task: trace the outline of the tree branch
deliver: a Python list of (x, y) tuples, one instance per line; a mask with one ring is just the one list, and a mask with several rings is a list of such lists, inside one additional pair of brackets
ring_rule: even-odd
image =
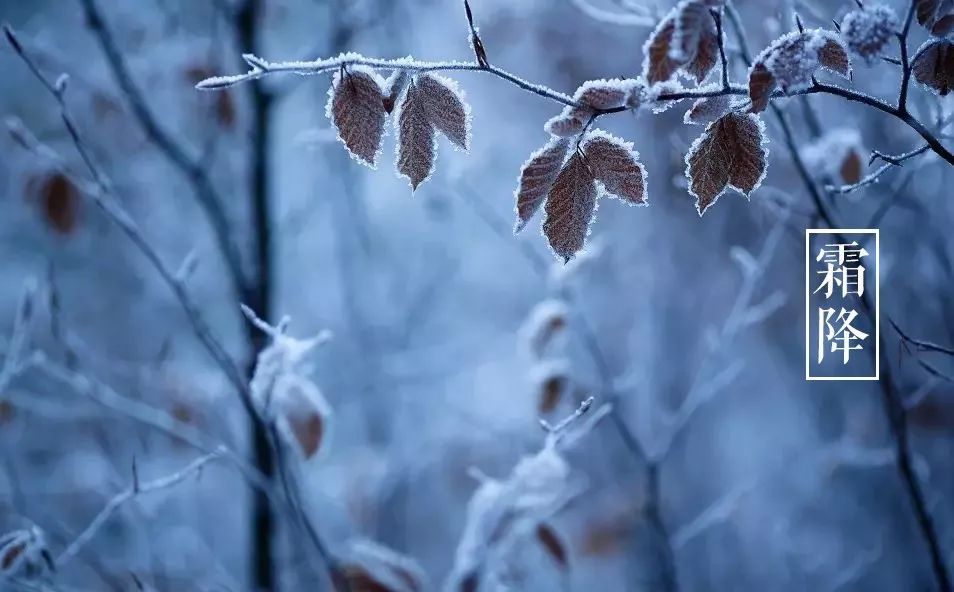
[(231, 284), (237, 298), (241, 300), (247, 287), (247, 279), (243, 270), (241, 253), (232, 239), (231, 225), (223, 208), (223, 204), (201, 158), (195, 158), (162, 127), (149, 107), (143, 93), (134, 81), (112, 33), (108, 27), (95, 0), (80, 0), (88, 23), (106, 57), (108, 65), (136, 118), (150, 139), (164, 156), (184, 175), (192, 186), (197, 202), (206, 214), (229, 273)]
[(126, 489), (112, 498), (83, 531), (55, 560), (55, 566), (62, 566), (75, 556), (96, 534), (106, 522), (122, 505), (140, 495), (154, 492), (172, 487), (180, 483), (192, 475), (200, 473), (205, 465), (223, 456), (223, 451), (216, 451), (198, 458), (180, 470), (167, 476), (144, 483), (139, 483), (138, 478), (134, 479), (134, 483)]

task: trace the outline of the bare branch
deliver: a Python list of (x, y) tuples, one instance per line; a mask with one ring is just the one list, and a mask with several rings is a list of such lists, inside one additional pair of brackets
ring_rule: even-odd
[(96, 534), (112, 515), (116, 511), (124, 504), (140, 495), (151, 493), (175, 486), (191, 476), (200, 473), (203, 467), (209, 463), (223, 456), (223, 451), (216, 451), (198, 458), (177, 472), (145, 483), (136, 483), (113, 497), (82, 532), (55, 560), (55, 565), (60, 566), (66, 563), (76, 555)]

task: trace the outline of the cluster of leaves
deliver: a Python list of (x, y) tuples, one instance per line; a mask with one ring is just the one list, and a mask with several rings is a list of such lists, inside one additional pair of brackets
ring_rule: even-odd
[[(737, 97), (723, 71), (722, 85), (703, 86), (724, 59), (721, 20), (724, 0), (681, 0), (662, 18), (645, 43), (642, 73), (637, 78), (587, 81), (579, 87), (563, 110), (543, 126), (551, 138), (523, 164), (515, 193), (516, 231), (522, 230), (542, 205), (545, 213), (542, 229), (555, 255), (567, 261), (583, 248), (601, 195), (616, 197), (631, 205), (647, 204), (646, 172), (631, 144), (591, 126), (599, 116), (647, 107), (659, 112), (694, 94), (684, 83), (706, 92), (685, 114), (685, 123), (706, 125), (686, 154), (686, 178), (700, 216), (729, 188), (749, 197), (765, 177), (768, 162), (767, 137), (760, 115), (775, 97), (790, 95), (811, 87), (822, 70), (851, 79), (851, 55), (873, 65), (899, 31), (897, 15), (887, 6), (868, 2), (847, 14), (837, 30), (801, 29), (774, 40), (755, 59), (748, 72), (747, 96)], [(373, 167), (380, 153), (387, 115), (396, 110), (397, 169), (415, 189), (433, 173), (437, 131), (466, 151), (470, 135), (469, 109), (455, 83), (408, 59), (406, 70), (397, 67), (386, 81), (371, 68), (358, 65), (343, 66), (333, 80), (327, 111), (343, 143), (357, 160)], [(943, 96), (954, 87), (954, 46), (946, 37), (954, 28), (954, 3), (950, 0), (915, 0), (916, 18), (934, 37), (918, 50), (911, 62), (914, 78)], [(491, 69), (468, 7), (471, 38), (480, 69)], [(861, 156), (848, 154), (841, 165), (844, 179), (860, 178)]]
[(398, 172), (409, 180), (411, 186), (414, 190), (433, 173), (436, 156), (436, 136), (438, 131), (457, 147), (465, 151), (469, 148), (470, 134), (470, 112), (462, 93), (454, 81), (431, 73), (422, 73), (412, 76), (407, 71), (397, 70), (386, 81), (373, 70), (360, 66), (347, 66), (336, 73), (330, 90), (326, 111), (338, 131), (338, 137), (359, 162), (375, 168), (380, 154), (387, 116), (394, 111), (397, 146), (396, 164)]

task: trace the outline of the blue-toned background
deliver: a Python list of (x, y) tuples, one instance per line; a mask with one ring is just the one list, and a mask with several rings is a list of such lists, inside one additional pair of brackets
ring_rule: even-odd
[[(0, 588), (35, 590), (330, 590), (328, 563), (349, 572), (354, 590), (424, 589), (552, 591), (935, 591), (954, 566), (954, 366), (949, 355), (901, 339), (892, 322), (912, 340), (954, 345), (952, 167), (929, 151), (850, 194), (820, 193), (843, 227), (881, 229), (881, 382), (805, 382), (804, 228), (824, 227), (772, 110), (762, 114), (770, 137), (767, 178), (748, 200), (731, 190), (700, 218), (687, 191), (684, 155), (704, 128), (682, 123), (688, 100), (658, 115), (647, 109), (601, 117), (599, 126), (632, 142), (648, 172), (648, 208), (602, 199), (584, 252), (565, 266), (550, 253), (536, 217), (515, 237), (513, 194), (522, 162), (549, 138), (542, 125), (562, 106), (482, 72), (444, 72), (462, 86), (473, 113), (471, 150), (465, 155), (440, 138), (436, 173), (414, 193), (394, 174), (394, 132), (389, 131), (377, 171), (349, 159), (324, 112), (330, 76), (273, 76), (215, 94), (193, 86), (209, 75), (244, 72), (243, 51), (272, 60), (318, 58), (353, 50), (372, 57), (472, 61), (463, 5), (456, 0), (249, 0), (163, 0), (0, 0), (0, 19), (14, 26), (24, 50), (50, 79), (68, 72), (65, 100), (94, 160), (152, 251), (176, 277), (235, 373), (225, 374), (155, 266), (117, 225), (57, 171), (57, 160), (27, 151), (5, 131), (0, 138), (0, 412), (0, 533), (40, 527), (57, 572), (36, 578), (6, 570)], [(645, 41), (672, 0), (472, 0), (472, 9), (491, 63), (568, 94), (585, 80), (639, 75)], [(895, 155), (922, 141), (897, 118), (837, 96), (775, 100), (790, 124), (795, 149), (816, 187), (854, 181), (881, 166), (866, 164), (872, 148)], [(290, 425), (256, 436), (234, 376), (246, 381), (267, 338), (241, 316), (240, 301), (302, 340), (329, 329), (333, 340), (304, 354), (294, 387), (326, 401), (317, 423), (300, 428), (319, 450), (307, 460), (294, 448)], [(71, 170), (88, 177), (52, 97), (5, 41), (0, 48), (0, 113), (56, 152)], [(829, 28), (857, 5), (849, 0), (735, 1), (754, 53), (797, 25)], [(561, 453), (567, 465), (513, 469), (545, 444), (538, 417), (555, 424), (588, 396), (613, 410)], [(897, 65), (855, 61), (852, 80), (818, 76), (893, 101), (901, 82)], [(948, 147), (953, 101), (912, 84), (909, 109)], [(135, 486), (174, 474), (220, 444), (230, 451), (173, 484), (136, 495)], [(126, 490), (132, 494), (75, 549), (69, 550), (106, 504)], [(727, 45), (733, 83), (746, 84), (737, 41)], [(507, 502), (539, 507), (565, 494), (568, 499), (527, 518)], [(487, 482), (525, 488), (511, 499), (491, 496)], [(915, 21), (908, 40), (912, 53), (929, 35)], [(482, 482), (493, 511), (468, 502)], [(454, 580), (472, 559), (481, 578)], [(361, 589), (359, 570), (383, 574)], [(284, 442), (276, 460), (268, 440)], [(909, 4), (889, 1), (902, 18)], [(895, 39), (884, 53), (898, 57)]]

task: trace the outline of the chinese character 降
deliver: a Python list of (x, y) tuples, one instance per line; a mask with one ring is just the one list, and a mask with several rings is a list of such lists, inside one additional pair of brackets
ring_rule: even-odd
[(833, 323), (832, 318), (835, 314), (835, 308), (818, 308), (818, 364), (822, 363), (826, 350), (826, 343), (831, 343), (830, 353), (843, 352), (843, 364), (847, 364), (849, 360), (851, 351), (863, 349), (862, 343), (869, 335), (851, 325), (858, 313), (853, 310), (841, 309)]

